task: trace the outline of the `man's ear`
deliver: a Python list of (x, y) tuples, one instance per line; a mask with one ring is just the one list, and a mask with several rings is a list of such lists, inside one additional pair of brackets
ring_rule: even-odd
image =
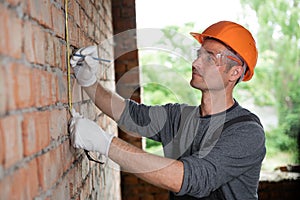
[(235, 82), (241, 77), (244, 71), (242, 66), (234, 66), (230, 69), (230, 73), (229, 73), (230, 75), (229, 80)]

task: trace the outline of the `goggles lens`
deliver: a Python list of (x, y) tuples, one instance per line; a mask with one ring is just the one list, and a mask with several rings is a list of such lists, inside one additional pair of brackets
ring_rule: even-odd
[(237, 62), (239, 65), (243, 66), (243, 64), (236, 56), (236, 55), (231, 52), (226, 50), (223, 52), (215, 54), (215, 53), (211, 51), (207, 51), (205, 48), (201, 47), (197, 49), (195, 49), (196, 53), (195, 54), (196, 59), (201, 59), (202, 63), (206, 65), (207, 66), (222, 66), (227, 65), (227, 64), (229, 61), (230, 60)]

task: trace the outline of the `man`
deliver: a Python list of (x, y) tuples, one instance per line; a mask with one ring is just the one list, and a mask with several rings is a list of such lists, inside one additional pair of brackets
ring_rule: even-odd
[[(81, 48), (77, 53), (83, 55), (84, 59), (75, 56), (71, 57), (71, 63), (74, 68), (76, 77), (79, 83), (102, 111), (118, 122), (119, 126), (129, 131), (134, 132), (161, 142), (164, 148), (165, 157), (161, 157), (147, 153), (142, 150), (131, 145), (118, 138), (106, 133), (93, 122), (74, 112), (70, 127), (71, 137), (73, 145), (78, 148), (83, 148), (90, 151), (97, 151), (113, 160), (120, 165), (122, 169), (133, 173), (137, 176), (157, 186), (171, 191), (170, 199), (258, 199), (257, 192), (261, 164), (266, 152), (265, 145), (264, 131), (257, 117), (239, 105), (233, 98), (233, 90), (238, 81), (249, 81), (253, 75), (257, 59), (257, 51), (254, 39), (249, 31), (240, 25), (230, 21), (222, 21), (208, 27), (202, 34), (191, 33), (203, 46), (197, 51), (198, 55), (192, 66), (192, 77), (190, 83), (192, 87), (202, 92), (201, 102), (199, 106), (188, 106), (184, 104), (169, 104), (161, 106), (148, 106), (124, 99), (118, 95), (105, 89), (101, 84), (97, 83), (94, 70), (98, 64), (93, 58), (97, 55), (96, 47)], [(250, 115), (251, 119), (236, 121)]]

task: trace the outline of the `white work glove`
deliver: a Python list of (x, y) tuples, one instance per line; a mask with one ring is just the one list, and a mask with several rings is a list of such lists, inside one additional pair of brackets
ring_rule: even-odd
[(93, 121), (83, 117), (83, 116), (78, 113), (73, 109), (72, 108), (71, 115), (72, 113), (72, 118), (69, 127), (72, 146), (76, 148), (81, 148), (90, 151), (100, 152), (99, 153), (108, 157), (108, 153), (112, 139), (113, 139), (114, 135), (110, 134), (107, 133), (103, 130)]
[(100, 66), (99, 61), (94, 59), (94, 58), (98, 58), (97, 46), (87, 46), (89, 47), (82, 48), (78, 50), (75, 54), (80, 55), (82, 56), (79, 56), (73, 55), (70, 60), (70, 63), (73, 68), (75, 75), (76, 78), (79, 84), (80, 85), (86, 87), (93, 85), (97, 80), (97, 72)]

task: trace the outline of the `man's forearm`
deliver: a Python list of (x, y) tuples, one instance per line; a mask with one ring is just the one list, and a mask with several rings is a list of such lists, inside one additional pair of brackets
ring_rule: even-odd
[(92, 100), (100, 110), (101, 110), (106, 114), (116, 121), (118, 121), (125, 107), (125, 102), (124, 98), (123, 98), (116, 93), (106, 89), (100, 83), (96, 82), (96, 83), (89, 87), (84, 87), (84, 89)]
[(150, 154), (118, 138), (113, 138), (109, 151), (109, 157), (117, 163), (119, 164), (123, 171), (133, 173), (137, 176), (146, 181), (159, 187), (175, 192), (179, 192), (182, 184), (184, 170), (183, 167), (183, 162)]

